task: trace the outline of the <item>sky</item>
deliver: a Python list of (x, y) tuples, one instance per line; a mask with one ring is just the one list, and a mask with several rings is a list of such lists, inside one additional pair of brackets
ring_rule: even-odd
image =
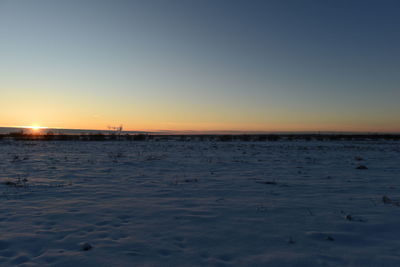
[(126, 130), (227, 131), (340, 131), (400, 132), (400, 1), (382, 0), (200, 0), (56, 0), (0, 0), (0, 126), (35, 126), (81, 129), (105, 129), (122, 124)]

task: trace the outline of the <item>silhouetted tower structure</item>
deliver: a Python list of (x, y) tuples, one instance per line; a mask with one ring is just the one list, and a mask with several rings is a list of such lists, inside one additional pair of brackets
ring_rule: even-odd
[(118, 127), (114, 126), (108, 126), (108, 129), (113, 131), (113, 135), (114, 134), (116, 135), (118, 140), (120, 139), (123, 129), (123, 125), (122, 124)]

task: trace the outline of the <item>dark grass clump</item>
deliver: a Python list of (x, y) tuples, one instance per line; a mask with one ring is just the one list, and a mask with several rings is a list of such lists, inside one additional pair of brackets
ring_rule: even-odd
[(268, 185), (276, 185), (279, 184), (275, 181), (256, 181), (256, 183)]
[(363, 170), (365, 170), (369, 168), (364, 165), (358, 165), (360, 166), (356, 167), (356, 169)]
[(18, 178), (14, 181), (8, 181), (4, 182), (5, 185), (11, 187), (19, 188), (28, 187), (28, 179), (24, 178), (23, 179), (19, 177), (20, 178)]

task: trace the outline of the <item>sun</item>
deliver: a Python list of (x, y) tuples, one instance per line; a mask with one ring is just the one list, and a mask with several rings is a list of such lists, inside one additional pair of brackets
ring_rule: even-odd
[(32, 125), (26, 126), (28, 125), (22, 126), (14, 126), (12, 127), (19, 128), (20, 128), (28, 130), (31, 132), (39, 132), (44, 129), (49, 129), (49, 127), (42, 126), (36, 125), (38, 124), (34, 124)]
[(44, 127), (36, 125), (31, 125), (33, 126), (26, 127), (28, 128), (35, 132), (37, 132), (41, 130), (41, 129), (45, 129), (47, 127)]

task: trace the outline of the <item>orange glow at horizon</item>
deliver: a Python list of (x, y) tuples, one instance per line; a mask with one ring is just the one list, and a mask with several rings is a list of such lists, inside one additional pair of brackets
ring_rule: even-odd
[(40, 126), (38, 125), (31, 125), (29, 126), (11, 126), (9, 127), (16, 128), (27, 129), (32, 131), (34, 132), (38, 132), (43, 129), (49, 129), (49, 127)]
[[(322, 132), (346, 131), (351, 132), (399, 132), (399, 129), (395, 129), (387, 127), (372, 127), (368, 125), (358, 124), (358, 125), (329, 123), (325, 125), (321, 124), (303, 123), (305, 124), (297, 123), (285, 124), (272, 121), (264, 124), (252, 123), (244, 123), (240, 124), (230, 123), (175, 123), (171, 122), (143, 123), (143, 122), (135, 124), (129, 123), (121, 123), (124, 131), (160, 132), (167, 131), (181, 133), (202, 133), (213, 132), (215, 133), (234, 132), (302, 132), (300, 131)], [(45, 129), (59, 129), (92, 130), (107, 130), (108, 128), (101, 123), (86, 123), (80, 122), (80, 124), (74, 125), (62, 125), (65, 127), (40, 126), (36, 124), (27, 126), (7, 126), (29, 130), (34, 133), (38, 133)]]

